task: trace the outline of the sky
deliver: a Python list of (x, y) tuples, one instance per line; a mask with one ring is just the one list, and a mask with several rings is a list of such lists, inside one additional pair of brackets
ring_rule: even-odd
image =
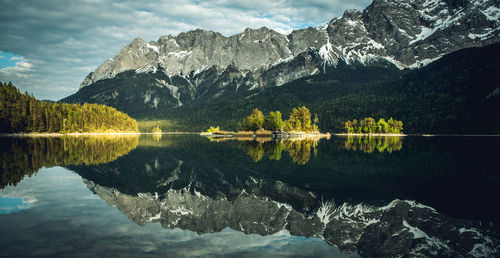
[(296, 29), (322, 25), (329, 22), (332, 18), (341, 16), (345, 10), (352, 9), (364, 10), (372, 0), (275, 0), (271, 1), (257, 0), (180, 0), (176, 1), (164, 0), (137, 1), (133, 0), (22, 0), (0, 0), (0, 81), (6, 82), (11, 81), (23, 92), (27, 91), (40, 99), (57, 100), (75, 93), (86, 76), (107, 59), (114, 57), (121, 49), (135, 38), (139, 37), (147, 41), (156, 40), (163, 35), (173, 35), (198, 28), (216, 31), (228, 36), (241, 32), (246, 28), (259, 28), (264, 26), (286, 34)]

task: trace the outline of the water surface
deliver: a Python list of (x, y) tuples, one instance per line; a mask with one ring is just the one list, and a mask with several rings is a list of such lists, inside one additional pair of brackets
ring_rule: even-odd
[(192, 135), (143, 135), (138, 136), (34, 137), (0, 137), (1, 154), (0, 207), (0, 245), (7, 256), (41, 255), (46, 256), (138, 256), (179, 255), (202, 256), (221, 255), (376, 256), (413, 255), (476, 256), (497, 254), (500, 211), (494, 207), (500, 196), (500, 176), (495, 166), (500, 137), (336, 137), (329, 140), (273, 141), (269, 139), (209, 139)]

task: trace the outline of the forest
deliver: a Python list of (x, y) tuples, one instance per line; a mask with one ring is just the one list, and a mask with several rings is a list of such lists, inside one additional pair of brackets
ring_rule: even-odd
[(346, 133), (369, 134), (398, 134), (402, 133), (403, 127), (403, 122), (395, 120), (391, 117), (387, 122), (384, 118), (380, 118), (376, 123), (375, 119), (369, 117), (363, 119), (359, 121), (355, 119), (352, 121), (349, 120), (344, 123), (344, 129)]
[(247, 116), (239, 125), (240, 129), (254, 131), (262, 129), (273, 131), (300, 132), (319, 132), (317, 124), (318, 122), (317, 114), (312, 122), (311, 117), (311, 112), (307, 107), (303, 106), (297, 108), (293, 108), (288, 120), (283, 121), (281, 111), (272, 111), (266, 116), (257, 108), (254, 109), (251, 115)]
[(306, 105), (313, 114), (318, 114), (319, 121), (318, 126), (322, 131), (344, 132), (344, 121), (367, 117), (392, 117), (405, 122), (405, 133), (467, 133), (496, 134), (500, 133), (500, 114), (491, 110), (500, 110), (500, 90), (498, 84), (500, 80), (500, 43), (484, 47), (466, 49), (450, 54), (420, 69), (408, 70), (379, 66), (347, 65), (340, 63), (325, 74), (313, 75), (276, 87), (265, 88), (250, 92), (248, 96), (235, 96), (234, 98), (222, 99), (201, 105), (185, 105), (176, 109), (156, 114), (145, 114), (136, 116), (141, 124), (153, 120), (162, 120), (162, 130), (198, 131), (216, 123), (229, 130), (238, 129), (238, 122), (255, 108), (265, 113), (275, 110), (280, 110), (283, 117), (289, 116), (294, 107)]
[(124, 132), (138, 132), (138, 125), (136, 121), (125, 113), (118, 111), (114, 108), (98, 104), (78, 104), (56, 103), (38, 100), (33, 96), (26, 93), (22, 94), (11, 82), (7, 83), (0, 82), (0, 133), (101, 133)]

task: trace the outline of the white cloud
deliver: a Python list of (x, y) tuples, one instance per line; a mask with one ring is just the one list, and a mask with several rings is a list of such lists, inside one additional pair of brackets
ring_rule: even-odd
[(27, 78), (31, 77), (30, 72), (33, 68), (33, 64), (29, 62), (25, 59), (23, 57), (19, 57), (15, 56), (16, 57), (11, 57), (10, 60), (15, 60), (19, 61), (15, 63), (15, 66), (7, 67), (0, 69), (0, 77), (1, 79), (6, 78)]

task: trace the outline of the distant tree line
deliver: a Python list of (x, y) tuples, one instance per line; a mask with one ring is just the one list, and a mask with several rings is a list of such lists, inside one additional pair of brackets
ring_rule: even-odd
[(387, 122), (384, 118), (380, 118), (377, 123), (374, 118), (369, 117), (363, 119), (359, 121), (355, 119), (352, 121), (348, 121), (344, 123), (344, 128), (345, 132), (350, 133), (390, 133), (395, 134), (402, 133), (403, 127), (403, 122), (395, 120), (391, 117)]
[(96, 104), (82, 104), (53, 103), (38, 100), (33, 96), (27, 93), (21, 94), (17, 88), (11, 83), (4, 83), (0, 82), (0, 131), (5, 133), (22, 132), (26, 133), (33, 132), (61, 133), (88, 132), (138, 132), (138, 125), (136, 121), (128, 115), (108, 106)]
[(240, 129), (254, 131), (262, 129), (273, 131), (302, 132), (319, 132), (317, 124), (318, 120), (316, 115), (314, 121), (311, 120), (311, 113), (307, 107), (303, 106), (298, 108), (293, 108), (288, 120), (283, 121), (281, 111), (272, 111), (266, 116), (257, 108), (254, 109), (251, 115), (247, 116), (239, 125)]

